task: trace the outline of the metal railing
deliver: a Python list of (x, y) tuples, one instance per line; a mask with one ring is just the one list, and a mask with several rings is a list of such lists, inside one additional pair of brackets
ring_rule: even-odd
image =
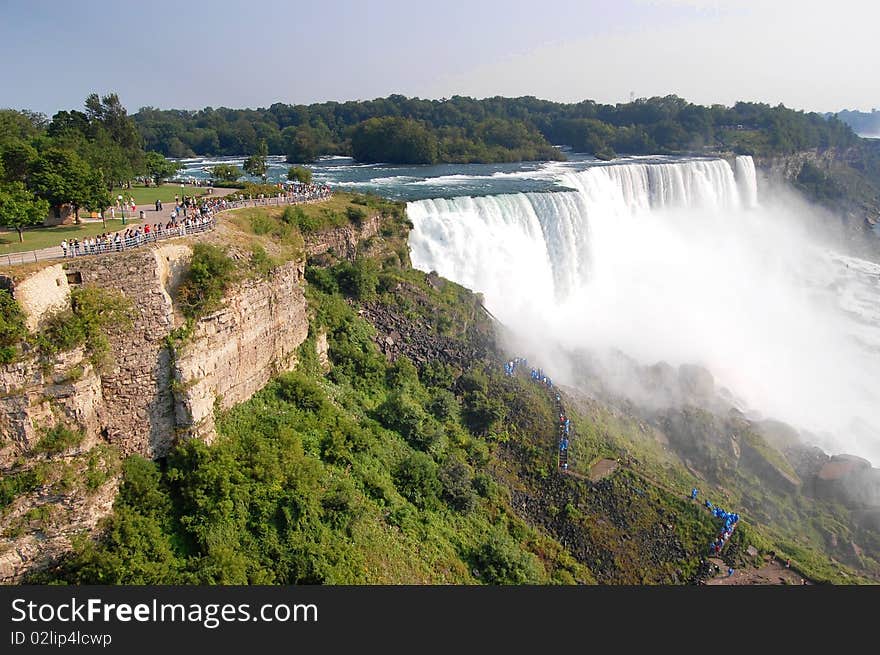
[[(222, 212), (247, 207), (276, 206), (316, 203), (329, 198), (333, 195), (327, 191), (309, 194), (295, 193), (259, 198), (250, 198), (231, 200), (221, 197), (210, 203), (212, 210), (208, 217), (200, 220), (207, 222), (194, 224), (179, 223), (167, 229), (164, 223), (160, 223), (163, 229), (137, 233), (126, 238), (121, 236), (124, 232), (118, 231), (109, 235), (106, 241), (88, 247), (81, 244), (77, 253), (68, 248), (66, 254), (59, 245), (51, 248), (0, 255), (0, 264), (4, 263), (11, 266), (56, 259), (66, 259), (115, 253), (151, 244), (165, 239), (178, 238), (214, 229), (216, 225), (216, 215)], [(120, 240), (116, 242), (115, 235), (120, 235)], [(89, 239), (94, 237), (83, 237)]]

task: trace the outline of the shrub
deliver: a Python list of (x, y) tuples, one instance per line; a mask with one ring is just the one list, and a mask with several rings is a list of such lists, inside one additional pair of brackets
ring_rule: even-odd
[(39, 484), (37, 478), (36, 473), (32, 470), (6, 475), (0, 477), (0, 508), (4, 508), (13, 502), (15, 498), (36, 488)]
[(255, 214), (250, 218), (251, 226), (251, 231), (256, 235), (260, 236), (268, 234), (274, 229), (273, 221), (265, 214)]
[(71, 291), (70, 309), (59, 312), (51, 316), (37, 339), (40, 349), (46, 354), (68, 351), (79, 346), (84, 345), (90, 353), (92, 361), (98, 367), (103, 365), (109, 349), (108, 329), (112, 326), (117, 329), (123, 329), (131, 325), (132, 311), (131, 302), (119, 292), (93, 287), (85, 287)]
[(34, 447), (37, 452), (41, 452), (53, 454), (64, 452), (79, 445), (82, 441), (84, 437), (83, 433), (77, 430), (72, 430), (63, 425), (59, 424), (45, 431)]
[(436, 464), (431, 457), (424, 453), (418, 452), (413, 452), (398, 465), (394, 472), (395, 485), (400, 493), (417, 507), (426, 508), (434, 505), (441, 490), (441, 484), (438, 478)]
[(331, 295), (339, 293), (340, 288), (333, 270), (312, 266), (306, 268), (305, 276), (307, 281), (323, 293)]
[(420, 437), (427, 419), (427, 415), (419, 404), (406, 391), (395, 391), (387, 399), (377, 410), (377, 417), (384, 427), (396, 431), (413, 445), (420, 445)]
[(513, 585), (534, 584), (540, 581), (540, 572), (539, 565), (534, 555), (521, 550), (507, 534), (495, 533), (474, 553), (473, 559), (475, 564), (481, 573), (483, 580), (491, 584), (509, 584)]
[(283, 400), (293, 404), (304, 411), (313, 412), (318, 412), (323, 409), (326, 403), (323, 392), (317, 384), (301, 372), (293, 371), (281, 375), (277, 381), (277, 394)]
[(250, 259), (250, 265), (253, 271), (263, 277), (267, 277), (274, 268), (278, 266), (278, 262), (267, 254), (264, 248), (259, 244), (252, 244), (252, 251)]
[(340, 289), (349, 296), (362, 301), (373, 299), (376, 295), (376, 291), (379, 281), (378, 268), (374, 260), (360, 257), (352, 265), (344, 261), (335, 267), (336, 275)]
[(346, 210), (346, 214), (349, 220), (357, 225), (361, 225), (367, 217), (367, 213), (363, 208), (350, 206)]
[(492, 430), (500, 419), (504, 417), (504, 405), (495, 398), (491, 398), (481, 391), (468, 391), (463, 398), (463, 416), (468, 427), (474, 434), (483, 435)]
[(441, 483), (443, 499), (453, 508), (462, 512), (467, 512), (473, 509), (476, 500), (472, 485), (471, 469), (456, 456), (450, 456), (440, 469), (438, 477)]
[(301, 206), (287, 206), (282, 213), (281, 220), (288, 225), (296, 226), (303, 234), (318, 232), (325, 228), (327, 225), (320, 215), (305, 212)]
[(234, 279), (235, 265), (222, 249), (209, 244), (197, 243), (194, 247), (190, 268), (178, 289), (177, 299), (183, 313), (187, 318), (196, 319), (218, 308), (227, 289)]
[(0, 364), (10, 363), (14, 360), (18, 352), (18, 345), (27, 338), (27, 332), (24, 313), (19, 305), (8, 290), (0, 288)]

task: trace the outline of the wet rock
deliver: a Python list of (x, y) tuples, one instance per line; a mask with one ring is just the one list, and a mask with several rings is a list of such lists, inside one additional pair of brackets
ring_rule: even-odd
[(711, 402), (715, 392), (714, 381), (713, 375), (706, 369), (696, 365), (684, 364), (679, 367), (678, 375), (680, 387), (683, 395), (686, 400), (692, 403), (701, 404)]

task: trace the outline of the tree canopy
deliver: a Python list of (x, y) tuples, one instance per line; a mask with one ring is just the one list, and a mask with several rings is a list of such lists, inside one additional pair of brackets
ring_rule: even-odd
[[(552, 143), (607, 159), (618, 154), (644, 154), (723, 150), (746, 154), (784, 154), (803, 149), (853, 145), (858, 140), (850, 128), (836, 118), (759, 103), (738, 102), (733, 107), (696, 105), (676, 96), (645, 98), (609, 106), (591, 101), (567, 104), (541, 100), (533, 97), (476, 99), (459, 96), (441, 100), (427, 100), (394, 95), (369, 101), (328, 102), (309, 105), (272, 104), (269, 108), (251, 109), (206, 108), (198, 111), (141, 109), (134, 118), (148, 148), (175, 157), (198, 155), (252, 155), (265, 140), (269, 154), (285, 155), (290, 163), (308, 163), (320, 155), (343, 154), (370, 161), (396, 161), (413, 163), (514, 161), (533, 159), (557, 159), (562, 156)], [(391, 142), (383, 142), (382, 136), (391, 134)]]
[(287, 176), (288, 180), (306, 184), (310, 184), (312, 180), (312, 172), (310, 169), (300, 166), (292, 166), (288, 171)]
[(214, 180), (222, 182), (236, 182), (242, 175), (242, 171), (237, 166), (230, 164), (217, 164), (211, 168), (211, 175)]
[(41, 223), (46, 217), (49, 210), (49, 203), (42, 198), (35, 197), (34, 193), (28, 190), (22, 182), (13, 182), (8, 184), (0, 185), (0, 225), (17, 230), (19, 237), (19, 241), (23, 242), (23, 228)]
[[(2, 220), (7, 227), (28, 226), (46, 218), (50, 206), (57, 213), (67, 204), (77, 217), (80, 207), (99, 212), (111, 203), (109, 192), (114, 188), (148, 172), (147, 159), (142, 147), (143, 140), (136, 125), (116, 95), (111, 93), (103, 97), (93, 93), (86, 98), (83, 111), (65, 110), (57, 112), (51, 120), (30, 111), (0, 110), (0, 181), (6, 214)], [(154, 168), (163, 157), (156, 155), (149, 159)], [(160, 171), (167, 176), (167, 169)]]
[(177, 171), (182, 167), (178, 162), (170, 161), (158, 152), (148, 152), (145, 156), (145, 165), (147, 173), (154, 180), (157, 185), (162, 184), (163, 181), (174, 176)]
[(267, 159), (268, 153), (268, 149), (266, 141), (262, 139), (255, 154), (248, 157), (243, 164), (244, 171), (255, 177), (261, 177), (265, 178), (268, 168)]

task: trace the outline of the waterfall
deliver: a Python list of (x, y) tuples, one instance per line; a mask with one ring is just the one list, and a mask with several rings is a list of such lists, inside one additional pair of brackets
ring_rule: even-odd
[(880, 462), (880, 322), (870, 308), (880, 304), (880, 267), (869, 262), (844, 258), (814, 243), (804, 232), (802, 211), (787, 206), (783, 197), (758, 197), (752, 158), (738, 156), (733, 167), (723, 160), (597, 165), (581, 171), (560, 173), (557, 181), (569, 191), (428, 199), (409, 203), (411, 258), (417, 269), (433, 271), (484, 294), (489, 311), (531, 343), (621, 351), (643, 363), (701, 364), (750, 408), (819, 433), (836, 435), (848, 450)]
[(490, 303), (509, 296), (508, 289), (540, 289), (561, 301), (578, 287), (587, 283), (592, 261), (590, 231), (607, 227), (609, 223), (627, 224), (650, 212), (686, 208), (705, 210), (706, 220), (721, 220), (723, 211), (741, 208), (744, 193), (741, 187), (754, 191), (754, 167), (743, 166), (740, 186), (730, 167), (724, 160), (700, 160), (683, 163), (596, 166), (584, 171), (562, 174), (559, 182), (575, 192), (505, 194), (495, 196), (424, 200), (408, 204), (408, 214), (415, 227), (410, 239), (413, 263), (417, 268), (436, 271), (442, 275), (485, 293)]
[(757, 204), (757, 189), (755, 165), (751, 156), (737, 156), (735, 162), (736, 178), (740, 186), (743, 205), (747, 208), (754, 208)]

